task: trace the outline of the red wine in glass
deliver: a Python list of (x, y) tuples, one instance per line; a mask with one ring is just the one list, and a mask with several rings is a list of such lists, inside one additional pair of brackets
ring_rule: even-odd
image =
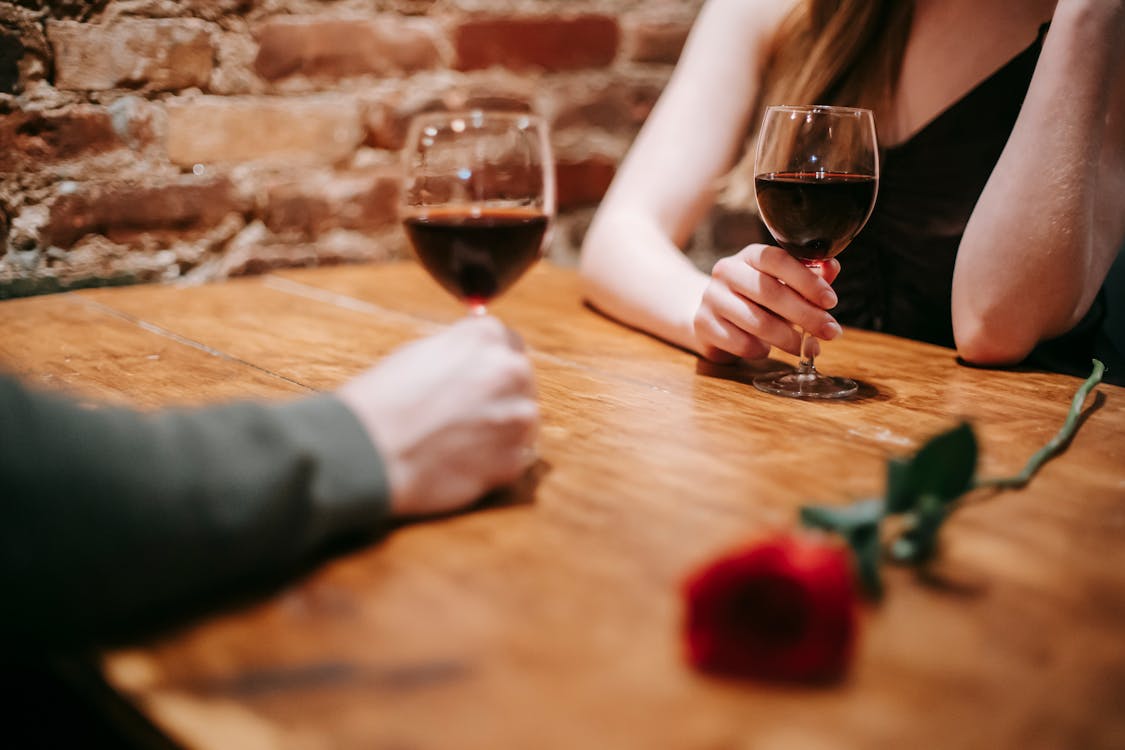
[(403, 219), (407, 234), (422, 265), (441, 286), (471, 307), (483, 306), (510, 287), (540, 257), (543, 238), (548, 225), (548, 216), (538, 209), (530, 208), (489, 209), (445, 207)]
[[(818, 105), (768, 106), (759, 132), (755, 166), (755, 190), (760, 216), (779, 246), (813, 269), (842, 251), (863, 228), (875, 204), (879, 176), (879, 162), (873, 114), (870, 110)], [(755, 387), (768, 393), (803, 399), (835, 399), (851, 397), (859, 390), (855, 380), (823, 375), (815, 368), (813, 338), (807, 331), (802, 331), (801, 360), (795, 372), (771, 372), (754, 378)]]
[(760, 214), (779, 245), (797, 259), (808, 262), (820, 262), (832, 258), (845, 248), (863, 227), (875, 199), (876, 178), (871, 175), (825, 172), (777, 172), (758, 175), (754, 180)]
[(555, 208), (554, 163), (545, 121), (534, 114), (475, 110), (421, 114), (412, 120), (404, 149), (404, 181), (399, 216), (420, 264), (444, 288), (469, 306), (473, 314), (485, 314), (487, 304), (508, 289), (539, 259)]

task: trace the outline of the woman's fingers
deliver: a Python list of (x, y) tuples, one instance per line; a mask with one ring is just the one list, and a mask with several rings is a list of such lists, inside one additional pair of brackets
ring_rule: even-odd
[[(801, 333), (794, 326), (804, 329), (818, 339), (834, 339), (843, 331), (826, 309), (836, 306), (837, 298), (830, 285), (840, 271), (839, 263), (833, 259), (823, 262), (819, 267), (809, 268), (779, 248), (765, 245), (750, 245), (736, 255), (719, 260), (712, 272), (712, 279), (705, 292), (694, 322), (701, 353), (710, 359), (720, 361), (732, 355), (746, 359), (766, 357), (772, 345), (799, 357), (801, 353)], [(813, 342), (813, 353), (820, 348)]]
[[(737, 294), (775, 314), (779, 318), (799, 326), (819, 338), (831, 340), (843, 332), (837, 322), (823, 308), (836, 305), (836, 297), (826, 282), (810, 270), (777, 248), (755, 245), (735, 256), (721, 260), (716, 265), (712, 274)], [(789, 347), (775, 341), (771, 338), (771, 342), (789, 351)], [(752, 314), (747, 323), (754, 324), (756, 316)], [(758, 334), (766, 332), (750, 328), (753, 333)]]
[(793, 354), (800, 354), (800, 334), (787, 322), (755, 303), (728, 289), (724, 293), (716, 293), (712, 302), (712, 307), (717, 315), (742, 330), (751, 333), (756, 337), (771, 345)]
[[(719, 362), (730, 361), (723, 353), (747, 360), (759, 359), (768, 355), (771, 346), (724, 317), (714, 306), (714, 298), (722, 293), (708, 289), (703, 302), (694, 320), (695, 333), (701, 344), (702, 353), (709, 359)], [(727, 290), (726, 295), (732, 294)]]
[[(837, 301), (836, 295), (827, 281), (803, 263), (797, 260), (779, 247), (757, 244), (749, 246), (736, 257), (743, 256), (747, 263), (761, 272), (782, 282), (813, 304), (823, 309), (830, 309), (836, 305)], [(837, 269), (839, 264), (832, 260)]]
[(810, 269), (816, 273), (828, 284), (832, 284), (840, 272), (841, 267), (839, 261), (833, 258), (821, 263), (821, 265)]

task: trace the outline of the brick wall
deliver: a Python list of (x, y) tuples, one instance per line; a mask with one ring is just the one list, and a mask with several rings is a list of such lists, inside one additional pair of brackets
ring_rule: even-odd
[(395, 218), (398, 158), (407, 119), (416, 112), (442, 107), (491, 106), (533, 109), (550, 119), (558, 163), (560, 223), (549, 255), (560, 263), (572, 263), (585, 228), (621, 157), (665, 84), (700, 0), (0, 0), (0, 298), (97, 284), (179, 279), (202, 281), (282, 266), (401, 257), (408, 252)]

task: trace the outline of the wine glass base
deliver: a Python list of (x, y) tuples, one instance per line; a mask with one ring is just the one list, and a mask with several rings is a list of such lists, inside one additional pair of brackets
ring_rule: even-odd
[(844, 399), (855, 395), (858, 391), (858, 385), (854, 380), (840, 377), (824, 376), (814, 371), (810, 373), (793, 372), (767, 373), (754, 378), (753, 385), (759, 390), (771, 394), (800, 399)]

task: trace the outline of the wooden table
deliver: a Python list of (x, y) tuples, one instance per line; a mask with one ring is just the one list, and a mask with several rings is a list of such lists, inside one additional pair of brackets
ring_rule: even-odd
[[(849, 679), (831, 688), (782, 687), (711, 679), (687, 669), (681, 656), (679, 583), (690, 570), (736, 544), (793, 524), (797, 506), (810, 500), (839, 503), (881, 492), (884, 461), (968, 416), (979, 430), (984, 475), (1011, 474), (1060, 426), (1079, 380), (1051, 374), (979, 370), (960, 366), (946, 349), (855, 330), (823, 348), (822, 369), (864, 381), (864, 398), (842, 403), (802, 403), (761, 394), (738, 371), (700, 367), (695, 357), (612, 323), (582, 306), (574, 274), (542, 263), (494, 311), (524, 335), (533, 351), (543, 416), (540, 468), (501, 502), (473, 512), (396, 529), (379, 543), (332, 561), (280, 593), (102, 656), (103, 678), (165, 732), (186, 746), (205, 748), (615, 748), (1088, 748), (1125, 746), (1125, 389), (1107, 386), (1068, 452), (1046, 466), (1029, 488), (968, 507), (947, 525), (938, 586), (902, 569), (890, 572), (885, 603), (864, 610), (859, 651)], [(151, 407), (241, 397), (283, 398), (333, 388), (401, 343), (441, 328), (463, 312), (412, 264), (289, 271), (201, 288), (147, 287), (96, 290), (0, 303), (0, 364), (37, 383), (68, 387), (86, 397)]]

